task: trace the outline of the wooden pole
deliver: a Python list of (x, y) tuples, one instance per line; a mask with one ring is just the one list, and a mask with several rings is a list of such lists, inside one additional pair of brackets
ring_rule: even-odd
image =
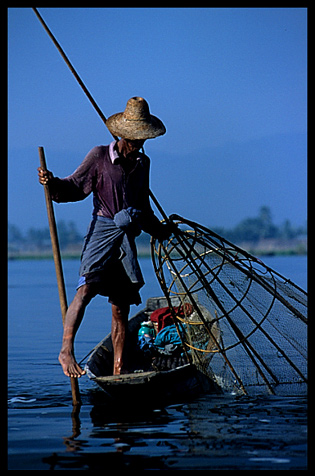
[[(55, 37), (42, 17), (36, 8), (32, 8), (37, 17), (56, 47), (67, 65), (77, 81), (101, 119), (105, 125), (107, 120), (103, 113), (92, 96), (75, 69), (60, 44)], [(119, 138), (112, 133), (113, 138), (116, 140)]]
[[(62, 265), (59, 243), (55, 218), (53, 205), (48, 184), (44, 185), (45, 198), (50, 232), (50, 234), (52, 247), (56, 273), (58, 288), (62, 319), (64, 325), (67, 308), (67, 301)], [(78, 383), (78, 379), (73, 377), (70, 378), (71, 386), (73, 407), (81, 405), (80, 393)], [(46, 171), (47, 169), (45, 156), (43, 147), (38, 147), (41, 168)]]

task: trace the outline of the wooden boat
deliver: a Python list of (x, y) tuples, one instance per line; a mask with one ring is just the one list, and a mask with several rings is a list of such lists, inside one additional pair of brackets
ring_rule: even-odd
[(114, 376), (112, 375), (113, 363), (113, 348), (110, 334), (102, 341), (96, 347), (87, 362), (85, 369), (89, 378), (96, 382), (104, 391), (107, 398), (113, 403), (125, 401), (141, 402), (141, 404), (159, 404), (163, 405), (187, 400), (204, 393), (215, 392), (220, 392), (220, 389), (215, 382), (210, 379), (197, 369), (194, 364), (181, 361), (179, 366), (164, 370), (158, 370), (153, 367), (151, 361), (146, 360), (137, 348), (138, 336), (138, 331), (143, 321), (147, 321), (151, 312), (167, 305), (166, 298), (160, 298), (149, 298), (144, 309), (131, 318), (128, 323), (128, 337), (124, 360), (128, 365), (130, 373)]

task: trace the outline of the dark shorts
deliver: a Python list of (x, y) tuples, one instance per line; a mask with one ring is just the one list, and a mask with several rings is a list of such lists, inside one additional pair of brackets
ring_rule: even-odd
[(139, 292), (139, 285), (131, 282), (124, 269), (122, 264), (119, 260), (115, 260), (113, 263), (106, 266), (106, 270), (92, 273), (88, 273), (80, 277), (78, 284), (77, 289), (85, 284), (95, 284), (97, 287), (97, 294), (108, 297), (109, 303), (119, 306), (135, 304), (137, 305), (141, 303), (141, 298)]

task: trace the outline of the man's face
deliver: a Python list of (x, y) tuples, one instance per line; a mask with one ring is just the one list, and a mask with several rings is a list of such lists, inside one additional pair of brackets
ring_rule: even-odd
[(143, 145), (145, 141), (146, 140), (133, 140), (125, 139), (125, 141), (128, 145), (128, 147), (130, 151), (131, 152), (135, 151), (139, 151), (140, 149)]
[(122, 139), (124, 145), (123, 148), (124, 152), (122, 153), (127, 157), (131, 159), (136, 158), (140, 149), (143, 145), (145, 141), (146, 140), (138, 140)]

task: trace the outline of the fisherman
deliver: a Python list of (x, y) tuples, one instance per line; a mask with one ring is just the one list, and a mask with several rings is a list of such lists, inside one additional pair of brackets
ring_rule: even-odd
[(111, 331), (114, 353), (114, 363), (113, 374), (117, 375), (126, 370), (123, 365), (123, 353), (126, 337), (126, 327), (131, 304), (141, 304), (139, 289), (143, 286), (144, 282), (137, 258), (135, 238), (142, 230), (161, 240), (168, 238), (171, 233), (170, 225), (162, 224), (154, 214), (149, 202), (149, 175), (150, 159), (140, 149), (146, 140), (165, 134), (166, 130), (161, 120), (150, 114), (148, 103), (142, 97), (134, 97), (128, 100), (124, 113), (115, 114), (108, 118), (106, 124), (112, 135), (118, 138), (106, 146), (98, 146), (93, 148), (72, 175), (62, 179), (53, 176), (52, 172), (38, 168), (39, 182), (43, 185), (48, 184), (52, 199), (56, 202), (72, 202), (84, 199), (93, 191), (93, 216), (84, 243), (81, 257), (80, 276), (76, 294), (66, 313), (62, 345), (59, 357), (59, 361), (66, 376), (79, 377), (86, 372), (76, 362), (74, 351), (74, 339), (83, 318), (86, 307), (97, 294), (107, 296), (112, 308), (112, 322)]

